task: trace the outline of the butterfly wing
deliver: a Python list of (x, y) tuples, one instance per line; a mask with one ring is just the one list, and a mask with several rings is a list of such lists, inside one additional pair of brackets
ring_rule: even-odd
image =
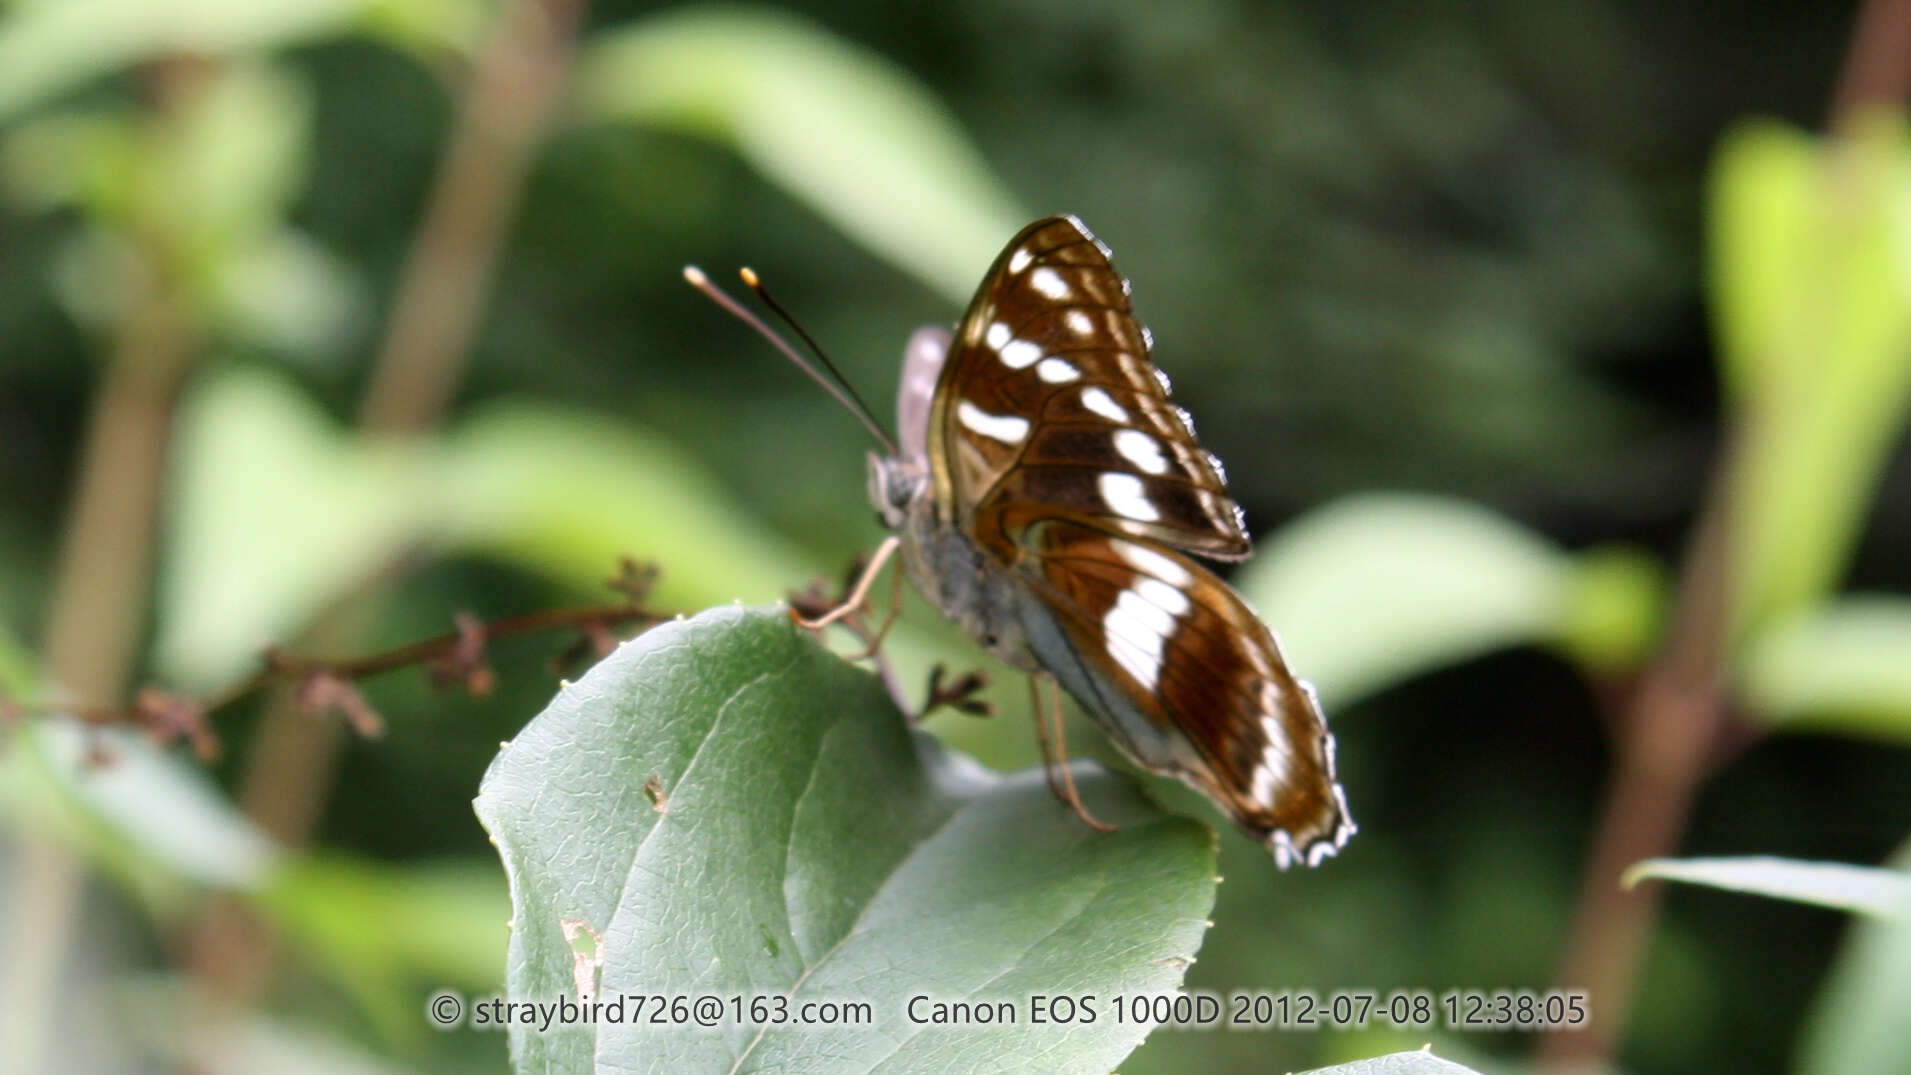
[(1140, 765), (1184, 778), (1273, 850), (1279, 863), (1317, 862), (1340, 846), (1354, 830), (1333, 772), (1333, 743), (1310, 688), (1289, 673), (1271, 633), (1231, 588), (1184, 553), (1226, 560), (1246, 557), (1251, 544), (1218, 462), (1198, 445), (1186, 414), (1169, 401), (1167, 383), (1149, 361), (1150, 338), (1132, 315), (1128, 284), (1112, 267), (1108, 250), (1073, 217), (1052, 217), (1026, 227), (997, 259), (953, 336), (928, 403), (926, 501), (934, 523), (913, 530), (916, 559), (943, 609), (984, 639), (999, 637), (1002, 617), (1019, 619), (1016, 643), (1058, 679)]
[(1074, 522), (1057, 519), (1038, 523), (1025, 534), (1018, 574), (1043, 599), (1026, 609), (1026, 634), (1038, 660), (1058, 678), (1139, 765), (1177, 776), (1216, 802), (1245, 830), (1269, 846), (1283, 867), (1296, 860), (1314, 864), (1340, 847), (1355, 830), (1334, 773), (1333, 740), (1310, 687), (1289, 672), (1270, 630), (1228, 585), (1186, 556)]
[(1008, 563), (1017, 556), (1017, 535), (1043, 517), (1060, 513), (1118, 533), (1219, 559), (1241, 559), (1251, 548), (1239, 508), (1229, 496), (1219, 462), (1197, 444), (1187, 414), (1169, 402), (1167, 383), (1149, 361), (1150, 335), (1133, 317), (1127, 281), (1112, 268), (1109, 251), (1072, 216), (1038, 220), (1015, 237), (989, 271), (957, 330), (938, 382), (927, 429), (935, 499), (943, 518)]

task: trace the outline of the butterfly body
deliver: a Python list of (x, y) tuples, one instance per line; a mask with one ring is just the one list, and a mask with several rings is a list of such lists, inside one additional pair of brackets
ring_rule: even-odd
[(1272, 634), (1225, 582), (1191, 558), (1242, 559), (1251, 549), (1240, 511), (1228, 495), (1219, 461), (1198, 446), (1187, 414), (1169, 402), (1167, 381), (1150, 362), (1151, 338), (1131, 314), (1128, 283), (1113, 270), (1108, 250), (1073, 217), (1051, 217), (1026, 227), (997, 258), (956, 330), (922, 329), (906, 349), (895, 456), (871, 456), (871, 498), (884, 522), (900, 534), (905, 567), (919, 591), (994, 656), (1017, 668), (1050, 672), (1137, 765), (1185, 780), (1273, 850), (1279, 863), (1316, 862), (1338, 849), (1354, 830), (1333, 772), (1333, 743), (1311, 689), (1288, 671)]

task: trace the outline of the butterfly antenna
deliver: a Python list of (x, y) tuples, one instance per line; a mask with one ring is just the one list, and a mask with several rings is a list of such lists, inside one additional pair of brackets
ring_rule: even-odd
[(807, 333), (762, 288), (754, 272), (746, 268), (742, 270), (743, 278), (771, 308), (789, 324), (815, 353), (835, 380), (825, 376), (761, 319), (719, 288), (696, 266), (686, 266), (683, 271), (686, 280), (718, 305), (753, 329), (860, 420), (871, 434), (891, 456), (898, 454), (895, 441), (883, 428), (872, 412)]
[(809, 348), (812, 353), (858, 406), (865, 420), (873, 424), (880, 425), (873, 411), (861, 398), (850, 381), (846, 378), (816, 341), (788, 311), (769, 292), (753, 269), (745, 267), (740, 270), (740, 276), (759, 298), (789, 326)]

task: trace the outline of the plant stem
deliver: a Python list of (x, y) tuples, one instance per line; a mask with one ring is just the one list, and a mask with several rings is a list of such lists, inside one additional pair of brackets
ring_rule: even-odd
[[(1720, 461), (1683, 567), (1673, 628), (1663, 649), (1633, 694), (1618, 735), (1616, 757), (1574, 921), (1556, 982), (1559, 988), (1587, 991), (1596, 1016), (1584, 1032), (1548, 1036), (1538, 1052), (1543, 1063), (1578, 1066), (1608, 1060), (1621, 1042), (1635, 998), (1640, 965), (1660, 907), (1660, 886), (1650, 885), (1629, 893), (1619, 888), (1619, 875), (1637, 861), (1676, 853), (1697, 791), (1716, 763), (1725, 733), (1732, 731), (1723, 681), (1732, 627), (1731, 592), (1735, 577), (1732, 507), (1747, 428), (1739, 428)], [(1867, 0), (1858, 11), (1827, 124), (1835, 138), (1869, 107), (1902, 108), (1911, 93), (1911, 0)]]
[[(511, 0), (500, 13), (488, 40), (473, 63), (454, 125), (397, 293), (390, 321), (362, 399), (361, 424), (369, 432), (414, 432), (438, 421), (461, 379), (508, 224), (521, 197), (529, 164), (567, 74), (580, 10), (572, 0)], [(308, 720), (283, 694), (269, 709), (260, 733), (261, 752), (248, 767), (240, 798), (254, 815), (279, 819), (268, 830), (290, 845), (308, 842), (330, 785), (343, 735), (333, 723)], [(340, 609), (323, 628), (306, 633), (306, 644), (338, 645), (357, 633), (354, 613)]]
[(1868, 108), (1902, 106), (1911, 94), (1911, 0), (1866, 0), (1858, 10), (1828, 119), (1828, 128), (1835, 133), (1845, 130), (1854, 118)]
[(510, 0), (499, 14), (491, 36), (473, 64), (446, 149), (425, 204), (424, 216), (397, 286), (391, 319), (361, 403), (360, 424), (370, 432), (407, 432), (430, 428), (442, 418), (464, 373), (511, 219), (522, 195), (525, 179), (558, 94), (567, 80), (583, 0)]
[[(156, 280), (125, 322), (95, 398), (80, 455), (76, 490), (53, 583), (42, 656), (45, 673), (54, 688), (88, 702), (121, 697), (132, 674), (147, 604), (167, 443), (175, 401), (197, 346), (190, 315), (167, 284), (163, 258), (154, 258)], [(63, 977), (84, 895), (85, 865), (65, 847), (24, 835), (6, 916), (8, 964), (0, 992), (0, 1042), (6, 1045), (5, 1068), (20, 1071), (43, 1071)]]
[[(507, 0), (471, 64), (447, 143), (394, 297), (392, 311), (360, 404), (360, 427), (373, 434), (419, 433), (435, 425), (445, 414), (465, 371), (510, 221), (522, 196), (528, 169), (568, 77), (584, 0)], [(299, 848), (312, 840), (335, 779), (344, 734), (335, 721), (311, 719), (284, 688), (268, 702), (242, 777), (239, 798), (242, 808), (283, 844)], [(231, 1004), (247, 1000), (268, 977), (275, 955), (272, 935), (239, 901), (227, 900), (202, 915), (189, 950), (196, 974), (216, 982)], [(381, 572), (304, 633), (300, 648), (344, 647), (368, 625), (374, 599), (392, 572)]]
[(1635, 862), (1674, 853), (1725, 722), (1722, 679), (1732, 577), (1731, 510), (1735, 452), (1722, 461), (1687, 553), (1671, 629), (1666, 644), (1633, 693), (1617, 729), (1616, 759), (1555, 988), (1586, 993), (1595, 1016), (1584, 1030), (1547, 1036), (1539, 1052), (1543, 1063), (1576, 1065), (1608, 1058), (1621, 1039), (1634, 1003), (1639, 966), (1659, 909), (1659, 886), (1628, 892), (1619, 887), (1621, 874)]

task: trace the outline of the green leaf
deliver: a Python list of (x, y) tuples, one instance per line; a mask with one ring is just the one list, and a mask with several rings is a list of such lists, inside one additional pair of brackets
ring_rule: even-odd
[(288, 637), (331, 601), (393, 562), (401, 552), (422, 548), (495, 557), (587, 590), (598, 590), (623, 555), (657, 560), (665, 570), (654, 598), (663, 607), (694, 607), (740, 599), (771, 600), (814, 575), (815, 567), (721, 494), (721, 483), (668, 442), (601, 416), (537, 404), (502, 402), (485, 407), (446, 436), (394, 441), (354, 436), (340, 427), (287, 378), (259, 369), (242, 367), (204, 381), (181, 411), (166, 558), (162, 566), (156, 653), (169, 681), (195, 690), (216, 688), (247, 670), (263, 647)]
[(171, 56), (215, 56), (292, 46), (362, 28), (398, 45), (415, 49), (468, 47), (480, 22), (471, 0), (177, 0), (159, 5), (136, 0), (41, 0), (11, 4), (0, 22), (0, 121), (91, 81), (150, 59)]
[[(47, 715), (0, 728), (0, 821), (74, 848), (158, 915), (195, 911), (194, 886), (247, 890), (263, 884), (279, 857), (276, 845), (221, 794), (200, 765), (128, 729), (84, 726), (66, 717)], [(0, 628), (0, 698), (34, 697), (37, 686), (31, 658)]]
[(243, 673), (266, 645), (284, 639), (344, 589), (366, 579), (418, 538), (438, 511), (426, 453), (415, 443), (352, 441), (288, 379), (259, 370), (240, 368), (205, 382), (185, 404), (179, 421), (167, 556), (161, 570), (156, 656), (171, 682), (196, 690), (213, 688)]
[(1571, 640), (1600, 663), (1643, 651), (1656, 627), (1659, 582), (1636, 558), (1605, 553), (1582, 564), (1535, 534), (1481, 507), (1444, 498), (1407, 494), (1373, 494), (1346, 498), (1299, 519), (1271, 538), (1237, 580), (1241, 591), (1279, 632), (1291, 664), (1332, 702), (1356, 698), (1427, 670), (1512, 645)]
[(659, 561), (663, 571), (654, 597), (662, 607), (695, 607), (732, 601), (770, 601), (805, 583), (819, 569), (722, 493), (723, 481), (682, 450), (627, 423), (527, 401), (487, 406), (461, 425), (448, 444), (439, 486), (445, 506), (445, 539), (455, 547), (511, 560), (526, 568), (583, 585), (596, 586), (624, 555)]
[[(1803, 1036), (1800, 1060), (1795, 1070), (1823, 1075), (1868, 1075), (1875, 1072), (1911, 1070), (1911, 1021), (1904, 1017), (1911, 1008), (1911, 898), (1900, 902), (1894, 920), (1869, 918), (1855, 921), (1821, 992), (1812, 1005)], [(1891, 865), (1900, 876), (1911, 876), (1911, 844), (1894, 854)]]
[(292, 44), (343, 28), (368, 5), (364, 0), (277, 0), (268, 4), (239, 0), (178, 0), (162, 5), (133, 0), (43, 0), (12, 5), (0, 26), (0, 120), (93, 79), (149, 58), (174, 54), (209, 55)]
[[(141, 735), (122, 729), (85, 728), (67, 718), (51, 717), (29, 721), (10, 732), (0, 760), (0, 816), (73, 848), (162, 917), (192, 910), (194, 886), (247, 890), (264, 882), (277, 855), (277, 847), (225, 798), (197, 764), (175, 752), (162, 751)], [(107, 765), (91, 761), (95, 749), (111, 760)]]
[(1720, 142), (1710, 177), (1707, 279), (1720, 348), (1721, 372), (1727, 388), (1736, 394), (1755, 392), (1782, 373), (1772, 343), (1793, 329), (1786, 325), (1798, 282), (1790, 263), (1811, 224), (1809, 215), (1820, 149), (1815, 139), (1800, 130), (1767, 120), (1741, 123)]
[(1741, 635), (1809, 604), (1836, 584), (1869, 509), (1877, 478), (1911, 403), (1911, 142), (1899, 117), (1878, 114), (1841, 139), (1822, 142), (1773, 123), (1745, 125), (1728, 137), (1720, 149), (1711, 182), (1708, 269), (1724, 380), (1733, 401), (1740, 440), (1736, 447), (1734, 619)]
[(1214, 837), (1195, 822), (1160, 814), (1123, 779), (1083, 766), (1082, 793), (1120, 831), (1096, 834), (1053, 798), (1038, 770), (1000, 779), (906, 728), (873, 677), (829, 654), (774, 609), (720, 609), (655, 629), (622, 647), (562, 693), (496, 757), (475, 806), (498, 847), (510, 881), (514, 916), (506, 985), (513, 1001), (551, 1001), (598, 977), (600, 994), (759, 996), (870, 1003), (875, 1025), (831, 1030), (726, 1025), (720, 1029), (610, 1025), (546, 1034), (512, 1031), (512, 1056), (519, 1070), (831, 1070), (999, 1070), (1023, 1067), (1040, 1055), (1044, 1071), (1109, 1071), (1146, 1032), (1105, 1017), (1092, 1024), (1003, 1026), (960, 1032), (911, 1024), (907, 998), (1022, 1000), (1032, 993), (1112, 993), (1174, 988), (1199, 943), (1214, 895)]
[(1911, 741), (1911, 601), (1896, 597), (1874, 596), (1837, 600), (1791, 616), (1753, 640), (1739, 662), (1740, 693), (1749, 709), (1782, 729), (1835, 731), (1901, 742)]
[(0, 622), (0, 696), (19, 696), (25, 694), (36, 678), (33, 671), (35, 662), (31, 656), (20, 644), (4, 622)]
[(253, 245), (278, 228), (286, 208), (305, 183), (312, 93), (302, 80), (278, 67), (256, 62), (226, 64), (198, 91), (140, 163), (138, 222), (158, 222), (192, 257), (194, 270), (208, 275), (236, 251)]
[(1673, 880), (1883, 917), (1901, 917), (1911, 905), (1911, 873), (1834, 863), (1803, 861), (1783, 858), (1751, 856), (1735, 857), (1646, 860), (1628, 869), (1621, 881), (1628, 888), (1645, 879)]
[(1309, 1071), (1306, 1075), (1478, 1075), (1473, 1069), (1434, 1056), (1426, 1049), (1416, 1051), (1395, 1053)]
[(1008, 195), (944, 106), (907, 72), (802, 20), (769, 10), (696, 10), (653, 17), (596, 37), (579, 57), (579, 110), (588, 119), (624, 119), (683, 130), (725, 144), (856, 240), (959, 302), (965, 302), (1001, 244), (1029, 218)]

